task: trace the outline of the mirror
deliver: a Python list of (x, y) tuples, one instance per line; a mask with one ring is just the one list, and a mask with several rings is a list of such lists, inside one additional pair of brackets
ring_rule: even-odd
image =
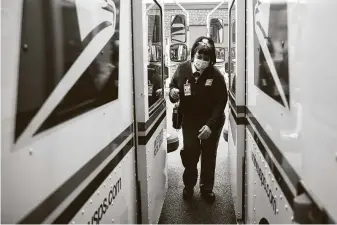
[(182, 62), (187, 60), (187, 56), (188, 50), (187, 46), (184, 44), (174, 44), (170, 46), (170, 60), (174, 62)]
[(187, 38), (186, 31), (186, 24), (185, 15), (176, 15), (171, 17), (171, 42), (174, 43), (185, 43)]
[[(225, 72), (228, 73), (230, 72), (229, 69), (229, 64), (227, 61), (225, 64)], [(231, 73), (232, 71), (233, 73), (234, 65), (232, 62), (230, 65), (231, 69)]]
[(150, 45), (148, 48), (148, 55), (149, 59), (148, 57), (149, 62), (160, 62), (161, 60), (161, 47), (158, 45)]
[(210, 21), (210, 36), (214, 43), (223, 43), (224, 34), (223, 21), (222, 19), (214, 18), (213, 17)]
[(221, 63), (225, 61), (225, 48), (217, 47), (216, 48), (216, 63)]

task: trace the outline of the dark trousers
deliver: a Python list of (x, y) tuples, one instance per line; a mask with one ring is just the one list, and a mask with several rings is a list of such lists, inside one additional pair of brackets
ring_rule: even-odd
[(196, 184), (198, 176), (197, 164), (198, 164), (200, 156), (201, 154), (201, 164), (200, 185), (200, 189), (206, 191), (213, 191), (216, 161), (217, 149), (222, 129), (224, 123), (220, 124), (216, 130), (212, 130), (211, 136), (207, 139), (201, 141), (198, 139), (199, 131), (204, 124), (193, 122), (184, 122), (182, 127), (183, 135), (183, 139), (184, 149), (180, 152), (182, 163), (185, 168), (183, 175), (183, 180), (185, 187), (189, 188), (193, 188)]

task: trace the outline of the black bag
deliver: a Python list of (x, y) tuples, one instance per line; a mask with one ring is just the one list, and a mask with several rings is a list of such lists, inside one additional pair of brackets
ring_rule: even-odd
[(183, 115), (181, 113), (179, 109), (179, 103), (180, 102), (176, 103), (173, 109), (172, 120), (173, 128), (178, 129), (176, 130), (181, 129), (182, 125)]

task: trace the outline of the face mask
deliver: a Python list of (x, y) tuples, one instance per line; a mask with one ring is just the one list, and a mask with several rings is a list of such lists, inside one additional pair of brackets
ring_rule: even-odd
[(194, 63), (195, 67), (199, 70), (203, 70), (207, 68), (209, 64), (209, 61), (206, 61), (198, 59), (194, 59)]

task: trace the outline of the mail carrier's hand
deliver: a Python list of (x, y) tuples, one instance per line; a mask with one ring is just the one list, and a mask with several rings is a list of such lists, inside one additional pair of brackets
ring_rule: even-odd
[(178, 100), (179, 98), (179, 89), (175, 88), (172, 88), (170, 92), (170, 96), (175, 100)]
[(199, 130), (200, 134), (198, 136), (199, 139), (201, 140), (209, 138), (209, 137), (211, 134), (212, 133), (210, 128), (206, 125), (205, 125)]

